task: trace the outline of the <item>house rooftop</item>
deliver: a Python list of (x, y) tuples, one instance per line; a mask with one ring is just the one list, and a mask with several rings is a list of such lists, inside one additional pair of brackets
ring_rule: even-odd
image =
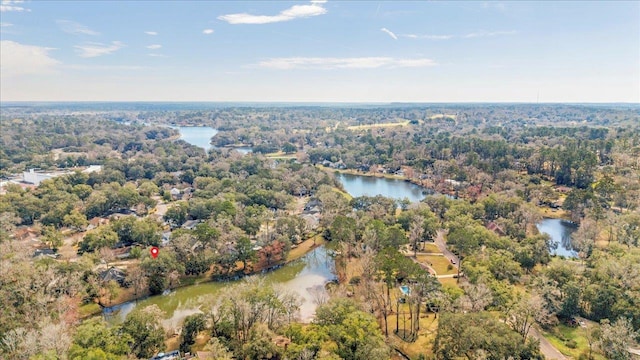
[(180, 354), (178, 350), (175, 350), (170, 352), (164, 353), (162, 352), (151, 358), (150, 360), (176, 360), (180, 359)]

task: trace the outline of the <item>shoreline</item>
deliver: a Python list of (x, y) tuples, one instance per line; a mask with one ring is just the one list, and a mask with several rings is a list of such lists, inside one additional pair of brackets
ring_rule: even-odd
[[(267, 273), (278, 269), (300, 259), (312, 251), (326, 244), (326, 239), (325, 241), (319, 233), (310, 237), (299, 244), (296, 249), (306, 246), (305, 250), (288, 257), (285, 259), (267, 266), (251, 268), (251, 271), (237, 270), (226, 275), (218, 274), (214, 275), (210, 270), (200, 276), (194, 277), (187, 277), (180, 280), (185, 280), (179, 285), (166, 290), (173, 291), (185, 287), (215, 282), (227, 282), (231, 280), (239, 280), (245, 277), (254, 275)], [(151, 295), (146, 291), (138, 296), (130, 296), (122, 297), (109, 303), (109, 306), (104, 306), (99, 302), (95, 302), (86, 304), (82, 304), (78, 307), (87, 309), (85, 314), (80, 316), (80, 320), (85, 320), (94, 316), (99, 315), (106, 309), (113, 308), (124, 304), (157, 296), (162, 296), (162, 294)], [(289, 254), (294, 250), (292, 249)]]

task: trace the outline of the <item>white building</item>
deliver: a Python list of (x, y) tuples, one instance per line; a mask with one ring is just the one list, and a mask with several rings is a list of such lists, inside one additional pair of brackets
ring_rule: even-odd
[(42, 181), (50, 179), (60, 175), (62, 174), (54, 174), (35, 172), (35, 170), (30, 168), (28, 172), (23, 172), (23, 181), (26, 183), (30, 183), (35, 185), (38, 186)]
[[(29, 169), (29, 171), (23, 172), (23, 182), (33, 184), (37, 186), (43, 181), (60, 176), (70, 174), (74, 172), (70, 171), (59, 171), (46, 173), (44, 172), (36, 172), (35, 169)], [(95, 172), (99, 172), (103, 169), (101, 165), (92, 165), (81, 171), (87, 174)]]

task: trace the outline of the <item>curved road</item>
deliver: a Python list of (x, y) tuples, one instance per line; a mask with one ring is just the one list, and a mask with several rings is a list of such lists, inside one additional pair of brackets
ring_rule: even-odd
[(448, 249), (444, 241), (444, 235), (445, 231), (441, 229), (437, 231), (437, 233), (436, 237), (434, 241), (437, 246), (444, 256), (451, 262), (455, 263), (454, 265), (457, 269), (459, 265), (459, 258)]
[(540, 344), (540, 350), (547, 360), (564, 360), (568, 359), (549, 342), (536, 328), (532, 326), (529, 332), (529, 336), (539, 340)]
[[(569, 359), (566, 357), (559, 351), (534, 327), (532, 327), (529, 332), (529, 336), (537, 339), (540, 343), (540, 350), (547, 360), (565, 360)], [(438, 230), (437, 235), (435, 239), (435, 243), (444, 256), (450, 261), (454, 260), (456, 269), (459, 265), (459, 258), (448, 249), (444, 241), (445, 230)]]

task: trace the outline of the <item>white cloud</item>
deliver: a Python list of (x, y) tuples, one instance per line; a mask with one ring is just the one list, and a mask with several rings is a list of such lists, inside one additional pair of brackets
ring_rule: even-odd
[(146, 48), (154, 50), (162, 48), (162, 45), (157, 44), (153, 44), (153, 45), (146, 46)]
[(56, 22), (61, 29), (64, 32), (76, 35), (89, 35), (93, 36), (100, 35), (100, 33), (93, 30), (84, 25), (78, 23), (73, 21), (65, 20), (56, 20)]
[(386, 28), (385, 29), (384, 27), (380, 29), (381, 31), (386, 33), (387, 34), (392, 38), (395, 40), (399, 39), (398, 38), (394, 33)]
[(466, 38), (467, 38), (490, 37), (504, 35), (512, 35), (517, 33), (516, 31), (512, 30), (510, 31), (497, 31), (493, 32), (481, 31), (467, 34), (461, 37)]
[(505, 35), (512, 35), (518, 32), (514, 30), (509, 31), (495, 31), (491, 32), (485, 31), (480, 31), (466, 34), (462, 35), (442, 35), (420, 34), (402, 34), (399, 36), (413, 39), (442, 40), (448, 40), (454, 38), (472, 38), (491, 37)]
[(125, 46), (121, 41), (112, 41), (111, 45), (108, 45), (100, 43), (87, 43), (83, 45), (77, 45), (75, 46), (77, 54), (81, 57), (88, 58), (111, 54)]
[(3, 40), (0, 43), (0, 78), (16, 76), (27, 74), (32, 74), (49, 73), (54, 71), (56, 66), (60, 64), (60, 62), (50, 57), (49, 52), (54, 49), (37, 46), (21, 44), (13, 41)]
[(283, 70), (292, 69), (363, 69), (386, 68), (413, 67), (424, 67), (438, 65), (433, 60), (424, 58), (414, 59), (400, 59), (388, 57), (368, 57), (346, 58), (331, 58), (291, 57), (289, 58), (274, 58), (257, 63), (259, 67)]
[(31, 10), (23, 7), (21, 6), (17, 6), (17, 4), (21, 4), (25, 1), (21, 0), (2, 0), (0, 4), (0, 12), (9, 12), (13, 11), (18, 12), (24, 12), (22, 11), (30, 12)]
[(126, 71), (132, 71), (146, 69), (142, 66), (132, 65), (90, 65), (72, 64), (63, 66), (66, 69), (84, 71), (117, 71), (121, 70)]
[(486, 1), (482, 3), (482, 7), (486, 9), (490, 9), (491, 8), (496, 9), (502, 12), (506, 11), (506, 7), (504, 3), (495, 1), (487, 2)]
[(327, 1), (316, 0), (307, 5), (295, 5), (282, 11), (276, 15), (255, 15), (244, 13), (231, 14), (219, 16), (218, 19), (225, 21), (231, 24), (264, 24), (288, 21), (298, 18), (304, 18), (326, 14), (327, 10), (322, 5)]
[(400, 36), (413, 39), (418, 39), (439, 40), (446, 40), (450, 39), (454, 37), (454, 35), (434, 35), (424, 34), (420, 35), (416, 34), (404, 34), (400, 35)]
[(204, 29), (202, 32), (203, 34), (208, 35), (213, 34), (214, 32), (214, 30), (212, 29)]
[(152, 36), (154, 36), (158, 35), (158, 33), (154, 31), (145, 31), (145, 34)]
[(14, 25), (12, 23), (8, 23), (0, 22), (0, 27), (10, 27)]
[(155, 57), (167, 57), (166, 55), (155, 53), (149, 53), (148, 56)]

